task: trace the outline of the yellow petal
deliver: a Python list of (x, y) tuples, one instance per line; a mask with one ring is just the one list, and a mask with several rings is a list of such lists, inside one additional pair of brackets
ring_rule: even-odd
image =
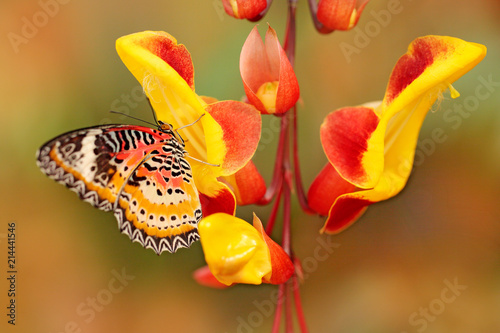
[[(190, 155), (198, 159), (217, 165), (221, 161), (215, 160), (211, 161), (207, 158), (215, 156), (220, 157), (219, 152), (224, 149), (221, 142), (222, 138), (222, 131), (217, 123), (211, 116), (206, 114), (205, 109), (206, 104), (194, 91), (194, 71), (189, 53), (182, 44), (178, 44), (174, 37), (164, 32), (146, 31), (125, 36), (118, 39), (116, 43), (117, 51), (123, 62), (141, 84), (153, 107), (159, 120), (171, 124), (175, 129), (192, 123), (202, 115), (205, 114), (198, 123), (180, 130), (180, 134), (186, 142), (186, 149)], [(217, 153), (207, 152), (208, 147), (215, 149)]]
[(261, 284), (263, 277), (269, 274), (272, 269), (270, 253), (268, 248), (260, 233), (250, 224), (234, 216), (222, 213), (216, 213), (202, 219), (198, 226), (199, 230), (200, 238), (206, 261), (213, 275), (223, 284), (228, 285), (235, 283)]
[[(485, 57), (486, 49), (483, 45), (467, 42), (456, 38), (437, 36), (425, 36), (417, 39), (410, 44), (408, 52), (399, 59), (391, 75), (383, 102), (375, 111), (380, 117), (380, 122), (367, 143), (367, 151), (362, 158), (362, 162), (366, 175), (362, 182), (354, 184), (361, 188), (373, 188), (379, 181), (384, 169), (384, 156), (391, 148), (393, 142), (400, 140), (411, 140), (406, 143), (415, 150), (416, 137), (415, 133), (407, 130), (407, 126), (419, 129), (427, 112), (437, 99), (457, 79), (478, 64)], [(453, 91), (452, 97), (458, 96), (457, 92)], [(414, 117), (412, 114), (425, 112)]]
[[(452, 98), (459, 97), (458, 93), (450, 84), (472, 68), (483, 59), (486, 53), (486, 48), (480, 44), (470, 43), (456, 38), (435, 36), (427, 36), (415, 40), (410, 46), (407, 54), (400, 58), (392, 73), (383, 102), (369, 107), (345, 108), (329, 115), (322, 130), (326, 131), (322, 136), (322, 141), (330, 161), (342, 177), (358, 187), (350, 193), (345, 193), (337, 197), (330, 209), (323, 231), (336, 234), (349, 226), (362, 214), (368, 205), (393, 197), (403, 189), (409, 177), (412, 168), (419, 132), (426, 115), (434, 103), (446, 89), (450, 89)], [(352, 149), (343, 152), (350, 147), (358, 147), (353, 156)], [(377, 123), (378, 116), (378, 123), (375, 129), (368, 125)], [(349, 120), (349, 124), (342, 126), (344, 120)], [(347, 163), (341, 157), (348, 156)]]

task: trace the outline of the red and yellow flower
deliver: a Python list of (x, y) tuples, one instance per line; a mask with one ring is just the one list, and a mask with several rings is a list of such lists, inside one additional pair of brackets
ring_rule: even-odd
[(258, 16), (262, 12), (266, 9), (267, 5), (267, 0), (222, 0), (225, 12), (229, 15), (236, 18), (241, 19), (252, 19)]
[(217, 213), (204, 218), (199, 224), (200, 239), (210, 273), (203, 267), (195, 273), (195, 278), (202, 284), (213, 287), (229, 286), (236, 283), (255, 284), (267, 283), (274, 284), (280, 284), (286, 282), (292, 275), (294, 271), (294, 265), (284, 250), (267, 235), (258, 217), (254, 215), (253, 226), (245, 221), (231, 215), (221, 213)]
[(354, 27), (357, 23), (364, 8), (369, 0), (362, 1), (354, 0), (320, 0), (318, 4), (317, 13), (317, 17), (318, 21), (331, 31), (336, 30), (348, 30)]
[[(192, 123), (203, 115), (200, 120), (191, 126), (184, 128), (181, 133), (189, 155), (198, 160), (207, 162), (217, 166), (196, 162), (191, 163), (195, 183), (199, 192), (204, 216), (217, 212), (234, 214), (237, 201), (244, 203), (256, 202), (265, 193), (265, 183), (252, 164), (251, 160), (260, 139), (261, 119), (260, 113), (251, 105), (236, 101), (218, 101), (212, 98), (198, 96), (194, 89), (194, 69), (190, 54), (183, 44), (178, 44), (175, 38), (164, 32), (145, 31), (121, 37), (116, 42), (117, 51), (123, 62), (141, 84), (159, 120), (170, 124), (175, 128)], [(251, 180), (254, 186), (239, 190), (247, 180)]]
[(451, 85), (456, 80), (478, 64), (485, 57), (486, 49), (483, 45), (466, 42), (457, 38), (436, 36), (426, 36), (413, 41), (410, 45), (407, 53), (400, 58), (392, 71), (383, 101), (362, 106), (342, 108), (329, 114), (322, 124), (320, 134), (323, 147), (329, 162), (315, 179), (309, 190), (308, 197), (310, 206), (322, 215), (329, 215), (322, 231), (330, 233), (340, 232), (352, 224), (364, 211), (368, 205), (393, 197), (403, 189), (410, 174), (420, 128), (429, 109), (445, 90), (450, 89), (452, 99), (460, 95)]
[(285, 112), (292, 107), (298, 100), (300, 95), (298, 82), (292, 66), (279, 42), (275, 31), (270, 26), (267, 31), (265, 38), (265, 44), (262, 40), (256, 27), (254, 27), (245, 42), (240, 55), (240, 70), (245, 92), (249, 102), (264, 114), (280, 114)]

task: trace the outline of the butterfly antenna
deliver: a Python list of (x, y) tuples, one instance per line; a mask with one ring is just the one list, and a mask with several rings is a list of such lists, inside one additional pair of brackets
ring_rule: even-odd
[(116, 111), (111, 110), (110, 113), (113, 113), (122, 115), (136, 120), (141, 121), (150, 125), (154, 126), (155, 127), (159, 125), (157, 125), (152, 123), (139, 118), (134, 117), (124, 113)]
[(148, 97), (146, 98), (150, 107), (151, 108), (153, 117), (156, 124), (156, 126), (160, 126), (160, 124), (159, 124), (157, 119), (156, 116), (154, 109), (149, 98)]
[[(193, 125), (199, 121), (205, 114), (204, 112), (203, 114), (198, 117), (195, 121), (189, 124), (185, 125), (182, 126), (174, 130), (175, 134), (175, 135), (178, 139), (178, 140), (182, 141), (183, 144), (188, 141), (186, 138), (186, 142), (179, 133), (178, 131), (182, 129)], [(219, 166), (220, 165), (215, 165), (201, 161), (200, 162), (215, 166)]]
[(195, 121), (189, 124), (185, 125), (182, 126), (174, 130), (176, 131), (176, 132), (182, 129), (193, 125), (199, 121), (205, 114), (204, 112), (203, 114), (198, 117)]
[(220, 167), (220, 164), (214, 164), (203, 161), (193, 157), (188, 154), (185, 154), (185, 156), (189, 158), (204, 164), (217, 167)]

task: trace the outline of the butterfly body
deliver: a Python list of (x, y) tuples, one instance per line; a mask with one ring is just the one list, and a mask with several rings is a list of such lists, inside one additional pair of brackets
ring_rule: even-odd
[(77, 193), (81, 199), (102, 210), (114, 212), (120, 231), (147, 248), (152, 248), (158, 255), (164, 251), (173, 252), (182, 247), (189, 247), (191, 243), (199, 239), (197, 225), (202, 216), (199, 198), (192, 176), (191, 168), (185, 157), (184, 143), (179, 140), (169, 125), (160, 122), (158, 129), (129, 125), (106, 125), (87, 128), (65, 133), (44, 144), (37, 152), (37, 164), (43, 173)]

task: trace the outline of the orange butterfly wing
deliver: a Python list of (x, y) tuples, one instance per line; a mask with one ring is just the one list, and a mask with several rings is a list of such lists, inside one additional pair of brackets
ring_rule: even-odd
[(196, 226), (202, 216), (198, 193), (193, 181), (190, 165), (184, 158), (185, 149), (182, 143), (178, 142), (170, 130), (157, 130), (140, 126), (118, 125), (104, 125), (68, 132), (46, 143), (37, 151), (37, 163), (43, 173), (77, 193), (81, 199), (104, 211), (114, 211), (120, 230), (132, 239), (160, 254), (164, 251), (173, 252), (182, 247), (189, 247), (191, 243), (199, 239)]

